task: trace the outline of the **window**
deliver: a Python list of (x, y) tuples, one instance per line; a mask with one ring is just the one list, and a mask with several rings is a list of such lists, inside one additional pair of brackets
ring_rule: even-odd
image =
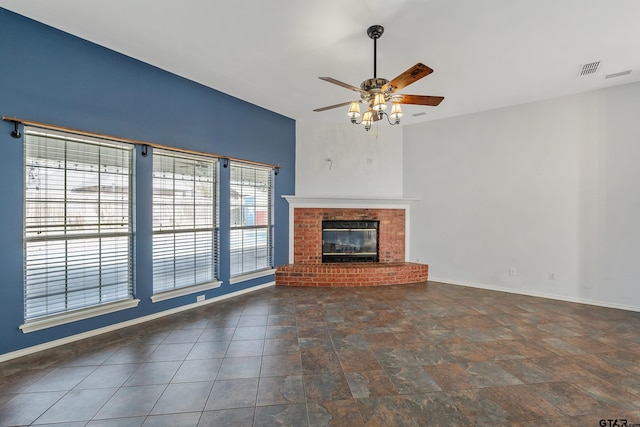
[(216, 159), (156, 149), (153, 156), (153, 294), (215, 281), (217, 276), (217, 233), (216, 184)]
[(81, 139), (71, 135), (49, 133), (30, 129), (25, 132), (25, 218), (24, 233), (25, 267), (24, 308), (26, 321), (119, 301), (132, 299), (131, 163), (133, 146), (97, 139)]
[(231, 162), (230, 204), (231, 212), (230, 251), (230, 275), (235, 276), (271, 268), (272, 260), (273, 223), (272, 218), (272, 169), (267, 167)]

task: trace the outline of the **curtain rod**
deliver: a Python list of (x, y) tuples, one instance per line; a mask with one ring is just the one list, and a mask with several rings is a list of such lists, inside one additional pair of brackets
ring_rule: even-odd
[(67, 132), (83, 136), (102, 138), (124, 143), (151, 146), (150, 147), (190, 154), (193, 154), (239, 162), (273, 168), (277, 170), (281, 168), (280, 165), (254, 161), (237, 158), (211, 153), (169, 146), (150, 142), (114, 136), (55, 125), (29, 120), (13, 117), (3, 116), (1, 120), (16, 123), (16, 130), (12, 131), (12, 136), (18, 138), (20, 135), (17, 128), (18, 124), (30, 126), (34, 126), (50, 130)]

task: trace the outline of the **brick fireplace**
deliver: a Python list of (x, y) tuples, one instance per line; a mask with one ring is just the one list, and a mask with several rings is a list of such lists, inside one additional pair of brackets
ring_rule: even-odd
[[(276, 285), (303, 286), (363, 286), (414, 283), (428, 280), (428, 265), (408, 262), (408, 241), (409, 199), (360, 199), (308, 198), (293, 196), (285, 196), (290, 203), (290, 264), (277, 267), (276, 278)], [(355, 263), (322, 263), (322, 225), (323, 221), (379, 221), (378, 242), (378, 254), (379, 262)]]

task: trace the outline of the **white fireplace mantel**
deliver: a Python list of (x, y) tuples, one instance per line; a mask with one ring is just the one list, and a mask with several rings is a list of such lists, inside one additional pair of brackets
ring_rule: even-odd
[(358, 208), (387, 209), (408, 209), (411, 203), (420, 200), (417, 198), (391, 198), (385, 197), (375, 198), (369, 197), (365, 198), (355, 197), (336, 197), (283, 195), (282, 197), (288, 201), (290, 207), (313, 208)]
[(336, 197), (283, 195), (282, 197), (289, 203), (289, 263), (294, 263), (294, 209), (299, 208), (348, 208), (371, 209), (403, 209), (405, 212), (405, 261), (410, 262), (410, 207), (413, 202), (419, 201), (419, 198), (392, 198), (384, 197), (376, 198), (368, 197), (364, 198), (354, 197)]

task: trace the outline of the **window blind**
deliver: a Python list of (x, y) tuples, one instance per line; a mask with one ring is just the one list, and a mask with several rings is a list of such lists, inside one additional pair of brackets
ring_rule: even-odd
[(273, 220), (272, 209), (273, 172), (271, 168), (235, 162), (231, 162), (230, 177), (230, 199), (231, 219), (230, 242), (230, 276), (235, 276), (265, 269), (272, 267)]
[(216, 169), (217, 159), (194, 155), (182, 154), (165, 150), (155, 149), (153, 156), (153, 288), (154, 294), (188, 286), (210, 282), (217, 279), (217, 243), (218, 239), (216, 199)]
[(27, 320), (132, 298), (131, 164), (133, 146), (104, 140), (82, 139), (69, 135), (42, 132), (36, 129), (28, 129), (25, 133), (25, 209), (24, 242), (25, 260), (24, 313)]

